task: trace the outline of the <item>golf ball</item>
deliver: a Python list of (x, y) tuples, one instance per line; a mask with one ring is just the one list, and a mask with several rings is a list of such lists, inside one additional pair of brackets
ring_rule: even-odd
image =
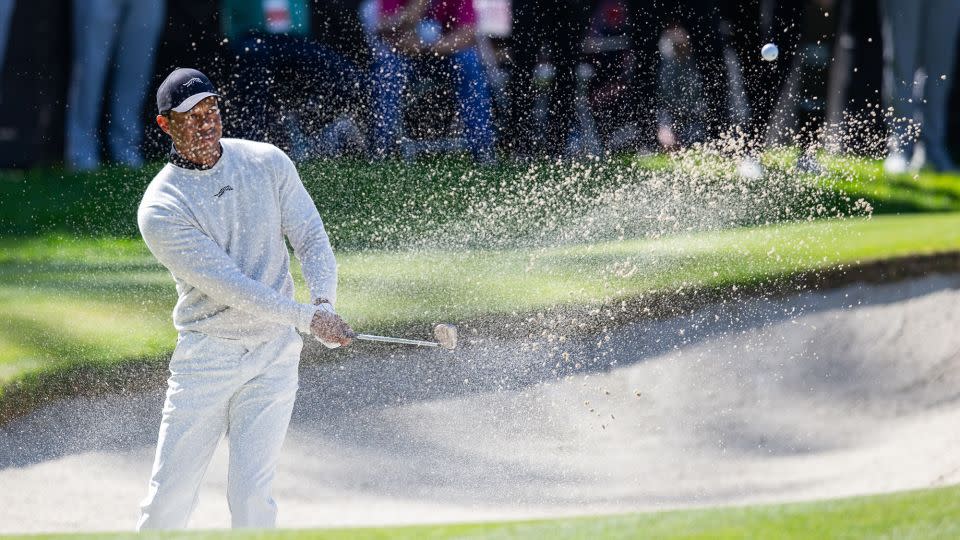
[(775, 44), (771, 43), (767, 43), (762, 47), (761, 51), (761, 55), (764, 60), (769, 61), (773, 61), (777, 59), (778, 55), (778, 48)]

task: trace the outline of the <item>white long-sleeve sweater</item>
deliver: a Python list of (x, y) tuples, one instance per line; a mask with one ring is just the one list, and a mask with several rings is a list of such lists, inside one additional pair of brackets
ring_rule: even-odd
[(173, 274), (179, 297), (172, 316), (177, 331), (196, 331), (219, 337), (269, 339), (291, 325), (308, 334), (317, 306), (297, 303), (293, 299), (294, 289), (284, 235), (291, 243), (313, 297), (336, 301), (337, 267), (329, 240), (313, 200), (304, 188), (294, 164), (280, 149), (268, 144), (235, 139), (222, 139), (222, 156), (210, 169), (188, 169), (168, 163), (150, 183), (139, 206), (138, 223), (143, 238), (151, 252)]

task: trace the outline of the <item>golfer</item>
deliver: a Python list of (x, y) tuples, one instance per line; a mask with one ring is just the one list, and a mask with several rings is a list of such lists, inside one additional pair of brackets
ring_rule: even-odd
[[(150, 251), (172, 273), (179, 297), (172, 315), (179, 337), (169, 364), (170, 374), (148, 494), (142, 504), (137, 530), (184, 528), (197, 501), (200, 483), (220, 438), (226, 433), (230, 451), (227, 494), (233, 527), (275, 527), (277, 507), (270, 493), (281, 447), (289, 423), (298, 385), (298, 365), (303, 342), (297, 330), (314, 335), (330, 348), (350, 344), (353, 331), (334, 311), (337, 275), (335, 259), (320, 216), (293, 163), (282, 151), (270, 144), (223, 138), (217, 91), (205, 75), (194, 69), (173, 70), (157, 90), (158, 126), (173, 139), (169, 161), (147, 187), (138, 212), (139, 229)], [(286, 236), (302, 266), (314, 303), (310, 305), (294, 302)]]

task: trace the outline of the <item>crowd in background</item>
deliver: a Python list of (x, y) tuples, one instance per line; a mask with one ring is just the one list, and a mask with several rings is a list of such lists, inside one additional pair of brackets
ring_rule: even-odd
[[(414, 158), (424, 153), (464, 152), (481, 164), (508, 157), (569, 156), (624, 151), (669, 151), (733, 134), (759, 148), (780, 143), (839, 151), (870, 151), (867, 131), (876, 127), (885, 143), (885, 169), (900, 172), (925, 166), (941, 171), (956, 171), (948, 143), (951, 92), (960, 23), (960, 2), (953, 0), (747, 0), (365, 0), (356, 2), (304, 0), (213, 0), (209, 19), (171, 23), (186, 3), (169, 0), (62, 0), (70, 15), (70, 59), (63, 111), (63, 162), (71, 170), (95, 170), (107, 161), (133, 167), (161, 154), (151, 121), (155, 84), (175, 66), (195, 67), (207, 73), (221, 88), (229, 135), (274, 142), (298, 160), (346, 155)], [(0, 0), (0, 71), (10, 80), (10, 62), (4, 62), (15, 12), (27, 3)], [(873, 95), (856, 92), (864, 84), (857, 71), (882, 53), (882, 83)], [(742, 154), (742, 174), (759, 174), (756, 150)], [(762, 44), (777, 43), (780, 57), (767, 63), (759, 57)], [(798, 167), (817, 168), (815, 152), (803, 152)], [(863, 22), (867, 13), (878, 14), (877, 29)], [(155, 61), (164, 44), (168, 45), (163, 62)], [(0, 93), (2, 107), (16, 105)], [(199, 35), (207, 49), (196, 47)]]

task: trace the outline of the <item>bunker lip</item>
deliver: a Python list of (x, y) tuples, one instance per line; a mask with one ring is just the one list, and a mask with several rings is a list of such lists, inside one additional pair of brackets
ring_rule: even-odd
[[(603, 329), (641, 321), (665, 319), (710, 306), (755, 298), (780, 298), (806, 290), (830, 290), (858, 283), (889, 283), (940, 273), (960, 273), (960, 250), (865, 261), (826, 267), (822, 269), (768, 277), (762, 281), (717, 287), (691, 287), (652, 292), (641, 296), (621, 298), (605, 304), (552, 307), (530, 313), (493, 315), (469, 320), (453, 321), (459, 328), (461, 348), (485, 339), (521, 339), (547, 332), (578, 336), (594, 334)], [(0, 428), (14, 419), (65, 397), (102, 395), (140, 391), (162, 385), (166, 379), (166, 355), (160, 357), (140, 358), (109, 366), (84, 363), (65, 366), (30, 379), (28, 383), (17, 381), (0, 390)], [(422, 335), (430, 325), (419, 323), (394, 325), (381, 331), (386, 334), (405, 335)], [(303, 363), (328, 359), (311, 340), (305, 340)]]
[[(451, 354), (426, 355), (400, 350), (345, 350), (339, 362), (313, 362), (303, 367), (298, 402), (277, 477), (281, 527), (399, 524), (543, 517), (822, 499), (958, 483), (955, 427), (960, 418), (960, 339), (953, 330), (960, 317), (960, 273), (877, 285), (858, 284), (831, 291), (808, 291), (771, 300), (765, 297), (711, 305), (675, 317), (630, 322), (595, 335), (558, 339), (485, 340)], [(163, 392), (160, 386), (140, 392), (74, 397), (47, 405), (4, 425), (0, 448), (0, 529), (26, 531), (128, 529), (148, 478)], [(221, 528), (230, 524), (223, 495), (226, 457), (222, 446), (205, 483), (193, 526)], [(56, 479), (58, 490), (48, 490), (49, 479)]]

